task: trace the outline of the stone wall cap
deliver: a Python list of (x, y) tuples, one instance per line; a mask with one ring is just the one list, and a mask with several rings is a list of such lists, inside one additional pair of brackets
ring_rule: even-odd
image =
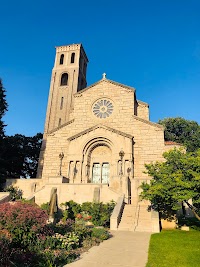
[(146, 105), (145, 106), (149, 107), (149, 104), (145, 102), (138, 100), (136, 101), (140, 104)]
[(161, 129), (164, 130), (164, 127), (162, 125), (149, 121), (139, 117), (135, 115), (132, 115), (133, 118), (140, 121), (150, 125)]
[(71, 120), (65, 123), (58, 127), (57, 127), (52, 130), (48, 132), (47, 131), (47, 135), (50, 134), (51, 134), (55, 132), (68, 125), (74, 122), (74, 119)]

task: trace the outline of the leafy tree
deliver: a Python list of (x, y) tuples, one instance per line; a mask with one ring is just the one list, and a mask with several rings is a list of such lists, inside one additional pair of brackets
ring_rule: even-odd
[(6, 100), (6, 92), (3, 86), (1, 78), (0, 81), (0, 184), (4, 182), (6, 178), (32, 177), (36, 177), (37, 167), (40, 149), (42, 141), (42, 135), (43, 134), (39, 133), (32, 137), (27, 137), (23, 135), (17, 134), (13, 136), (5, 136), (5, 125), (2, 119), (6, 112), (8, 107)]
[(4, 139), (5, 135), (5, 130), (4, 132), (5, 125), (2, 119), (5, 114), (6, 111), (8, 106), (6, 100), (6, 92), (3, 86), (2, 81), (0, 78), (0, 181), (2, 181), (2, 183), (5, 179), (5, 172), (4, 165), (5, 161), (3, 156), (3, 152), (5, 149)]
[(37, 168), (39, 156), (40, 149), (42, 141), (42, 135), (43, 134), (39, 133), (32, 137), (27, 137), (23, 135), (17, 134), (13, 136), (8, 136), (4, 138), (4, 142), (5, 144), (3, 153), (4, 163), (4, 170), (6, 173), (6, 177), (9, 178), (14, 178), (25, 177), (23, 178), (32, 177), (36, 177)]
[(176, 118), (167, 118), (159, 121), (158, 123), (164, 126), (165, 128), (165, 133), (164, 131), (166, 141), (174, 141), (182, 144), (186, 147), (187, 151), (194, 151), (200, 148), (200, 126), (197, 122), (183, 119), (183, 118), (178, 117)]
[(3, 86), (1, 78), (0, 79), (0, 138), (2, 139), (4, 136), (4, 129), (5, 125), (3, 121), (2, 122), (2, 117), (4, 116), (8, 106), (6, 100), (6, 92)]
[[(158, 162), (145, 165), (147, 174), (152, 177), (151, 184), (143, 183), (141, 187), (144, 190), (141, 194), (142, 199), (150, 200), (153, 209), (157, 210), (163, 218), (171, 218), (176, 212), (180, 207), (180, 203), (185, 202), (190, 207), (199, 221), (198, 211), (200, 207), (200, 149), (195, 152), (185, 153), (182, 151), (174, 149), (170, 151), (163, 154), (165, 161), (163, 162)], [(190, 205), (188, 202), (189, 198), (193, 200), (193, 205)]]

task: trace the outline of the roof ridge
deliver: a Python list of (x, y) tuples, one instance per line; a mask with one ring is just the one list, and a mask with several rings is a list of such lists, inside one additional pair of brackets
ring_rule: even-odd
[(82, 135), (83, 135), (94, 130), (99, 128), (103, 128), (108, 130), (119, 134), (124, 136), (128, 138), (133, 138), (133, 136), (129, 134), (123, 132), (110, 127), (103, 124), (97, 124), (84, 130), (68, 138), (69, 142), (70, 141), (79, 137)]
[(102, 78), (102, 79), (96, 82), (85, 88), (81, 90), (74, 94), (77, 95), (78, 95), (84, 92), (93, 87), (102, 82), (106, 82), (111, 83), (118, 86), (124, 87), (125, 89), (132, 90), (134, 92), (137, 90), (133, 87), (126, 85), (123, 84), (112, 80), (110, 80), (106, 78)]

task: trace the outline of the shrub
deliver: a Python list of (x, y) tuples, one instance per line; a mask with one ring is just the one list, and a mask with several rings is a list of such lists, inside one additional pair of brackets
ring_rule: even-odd
[(101, 241), (106, 240), (109, 238), (109, 233), (106, 229), (102, 228), (93, 228), (92, 231), (91, 236), (101, 240)]
[(10, 250), (11, 244), (11, 240), (7, 239), (4, 235), (4, 237), (0, 237), (0, 266), (9, 266), (9, 264), (11, 257), (11, 248)]
[(84, 202), (83, 204), (82, 202), (81, 209), (81, 210), (86, 212), (89, 213), (91, 212), (93, 206), (93, 202)]
[(7, 192), (9, 192), (11, 197), (11, 200), (14, 200), (21, 199), (23, 194), (22, 190), (21, 190), (17, 187), (15, 187), (12, 185), (7, 187), (2, 191)]
[(104, 204), (103, 202), (99, 203), (92, 202), (94, 203), (87, 202), (83, 203), (81, 207), (82, 211), (84, 211), (88, 212), (88, 214), (92, 216), (91, 220), (94, 225), (99, 226), (108, 226), (109, 228), (110, 222), (110, 217), (114, 208), (115, 204), (114, 200), (109, 203)]
[(79, 238), (77, 234), (73, 232), (69, 232), (71, 233), (68, 233), (64, 235), (62, 235), (57, 233), (52, 237), (57, 240), (57, 248), (71, 250), (77, 248), (79, 244)]
[(99, 226), (108, 226), (109, 228), (110, 221), (110, 217), (115, 206), (115, 202), (113, 201), (110, 202), (105, 204), (104, 203), (86, 202), (85, 202), (81, 205), (73, 201), (70, 201), (63, 204), (65, 208), (63, 212), (63, 219), (61, 220), (66, 221), (67, 217), (68, 218), (75, 220), (79, 223), (90, 220), (94, 225)]
[(92, 237), (91, 236), (91, 229), (87, 228), (85, 225), (79, 224), (75, 224), (74, 232), (79, 236), (79, 244), (81, 245), (84, 239)]
[(75, 220), (76, 215), (81, 212), (81, 205), (77, 203), (72, 200), (69, 201), (61, 204), (64, 208), (62, 212), (62, 218), (63, 216), (62, 220), (65, 222), (68, 218), (74, 220)]
[(102, 240), (95, 238), (97, 237), (89, 237), (85, 239), (84, 239), (82, 243), (82, 246), (86, 248), (90, 248), (90, 247), (99, 245), (101, 241)]
[(73, 262), (79, 255), (78, 253), (74, 252), (68, 252), (64, 250), (53, 250), (47, 249), (39, 255), (40, 257), (40, 263), (39, 261), (37, 265), (34, 266), (33, 264), (33, 267), (37, 266), (38, 267), (63, 267), (63, 265)]
[(49, 216), (50, 207), (49, 202), (45, 202), (47, 203), (40, 204), (42, 205), (40, 206), (42, 210), (45, 210)]
[(61, 234), (63, 235), (74, 230), (75, 221), (70, 219), (68, 219), (64, 222), (61, 222), (55, 225), (51, 225), (51, 228), (55, 231), (53, 232)]
[(23, 249), (19, 247), (15, 247), (12, 242), (12, 241), (5, 238), (0, 238), (0, 266), (3, 267), (11, 267), (15, 266), (17, 267), (21, 267), (23, 262), (23, 267), (31, 267), (36, 266), (37, 260), (38, 262), (37, 254), (28, 250)]
[(83, 211), (83, 212), (77, 214), (76, 217), (75, 221), (77, 224), (81, 224), (84, 225), (88, 222), (91, 221), (92, 217), (93, 216), (88, 215), (88, 213), (87, 213)]
[(190, 228), (195, 230), (200, 231), (200, 222), (197, 218), (193, 217), (185, 218), (184, 216), (180, 216), (178, 219), (178, 226), (180, 227), (184, 225), (186, 225), (190, 227)]
[(46, 222), (48, 218), (47, 213), (35, 205), (19, 202), (15, 203), (5, 203), (0, 205), (0, 230), (8, 230), (11, 235), (13, 242), (17, 243), (22, 247), (26, 247), (30, 244), (35, 241), (36, 237), (40, 234), (42, 234), (42, 232), (45, 228)]

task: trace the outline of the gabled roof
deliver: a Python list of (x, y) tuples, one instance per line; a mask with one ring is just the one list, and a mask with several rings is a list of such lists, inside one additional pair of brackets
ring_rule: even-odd
[(75, 96), (80, 94), (86, 91), (99, 84), (103, 82), (108, 82), (106, 83), (114, 84), (114, 85), (122, 87), (128, 90), (133, 90), (131, 91), (135, 92), (135, 88), (129, 86), (113, 81), (106, 78), (102, 78), (102, 79), (91, 85), (87, 87), (82, 90), (81, 90), (75, 94)]
[(104, 125), (99, 124), (97, 125), (96, 125), (85, 130), (77, 134), (72, 136), (67, 140), (71, 141), (77, 138), (90, 132), (100, 128), (103, 129), (110, 131), (123, 136), (131, 139), (133, 138), (133, 136), (128, 134), (115, 129)]

